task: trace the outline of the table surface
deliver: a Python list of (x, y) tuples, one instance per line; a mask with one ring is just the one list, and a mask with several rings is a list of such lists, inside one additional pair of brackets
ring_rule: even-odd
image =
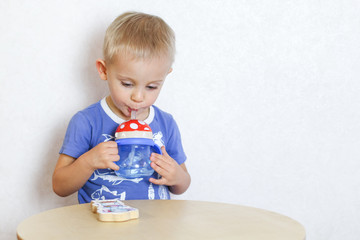
[(238, 205), (210, 202), (179, 200), (132, 200), (124, 202), (125, 204), (139, 209), (140, 218), (124, 222), (102, 222), (98, 221), (89, 204), (74, 205), (50, 210), (33, 216), (20, 223), (17, 229), (17, 239), (31, 240), (52, 239), (126, 239), (157, 239), (217, 239), (276, 240), (305, 240), (305, 229), (300, 223), (286, 216), (260, 209)]

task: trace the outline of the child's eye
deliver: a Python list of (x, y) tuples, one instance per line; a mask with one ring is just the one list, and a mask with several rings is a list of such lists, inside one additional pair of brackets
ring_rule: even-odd
[(123, 82), (122, 80), (121, 84), (125, 87), (132, 87), (133, 85), (134, 84), (127, 82)]
[(150, 90), (155, 90), (159, 87), (156, 86), (150, 85), (146, 87)]

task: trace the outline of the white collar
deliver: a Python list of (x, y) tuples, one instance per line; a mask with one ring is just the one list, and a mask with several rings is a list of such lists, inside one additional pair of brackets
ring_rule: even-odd
[[(120, 124), (126, 121), (118, 116), (111, 110), (106, 101), (106, 97), (100, 101), (101, 106), (106, 114), (115, 122), (118, 124)], [(153, 106), (150, 106), (150, 112), (148, 116), (144, 121), (145, 122), (148, 124), (149, 124), (153, 121), (155, 114), (155, 112)]]

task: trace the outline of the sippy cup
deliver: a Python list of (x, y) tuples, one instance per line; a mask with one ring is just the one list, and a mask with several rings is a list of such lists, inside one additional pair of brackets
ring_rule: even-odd
[(117, 171), (114, 172), (121, 177), (127, 178), (150, 177), (154, 172), (150, 165), (150, 156), (152, 152), (156, 153), (161, 154), (161, 150), (159, 146), (154, 143), (152, 135), (152, 131), (148, 124), (145, 123), (145, 122), (134, 119), (132, 119), (119, 125), (116, 131), (115, 136), (115, 140), (118, 146), (120, 158), (120, 160), (115, 163), (121, 168)]

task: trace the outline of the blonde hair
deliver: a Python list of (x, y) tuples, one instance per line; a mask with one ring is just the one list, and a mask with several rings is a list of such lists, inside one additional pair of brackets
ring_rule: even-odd
[(133, 57), (137, 59), (147, 59), (155, 57), (162, 57), (164, 56), (169, 57), (170, 61), (173, 62), (175, 53), (175, 35), (172, 29), (159, 17), (143, 13), (135, 12), (126, 12), (118, 17), (111, 23), (106, 32), (103, 47), (103, 53), (105, 60), (110, 63), (114, 61), (114, 57), (120, 54)]

